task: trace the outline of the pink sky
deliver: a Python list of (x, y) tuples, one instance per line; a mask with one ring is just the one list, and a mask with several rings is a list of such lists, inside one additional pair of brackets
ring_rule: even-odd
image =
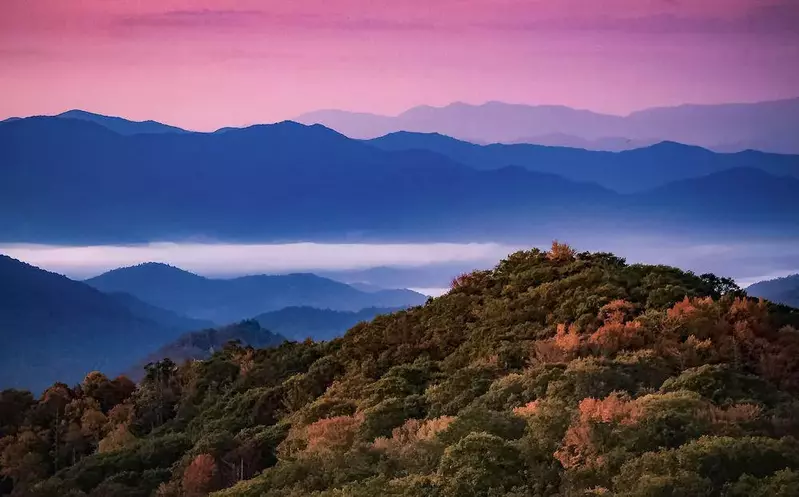
[(58, 113), (73, 107), (136, 119), (151, 119), (200, 130), (285, 119), (321, 107), (394, 114), (418, 104), (442, 105), (455, 101), (480, 103), (491, 100), (536, 104), (557, 104), (621, 114), (649, 106), (765, 100), (799, 96), (799, 0), (182, 0), (2, 0), (0, 10), (0, 117)]

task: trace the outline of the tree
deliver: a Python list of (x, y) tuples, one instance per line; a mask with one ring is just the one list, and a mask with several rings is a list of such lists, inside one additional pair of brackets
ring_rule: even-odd
[(508, 442), (499, 437), (485, 433), (471, 433), (454, 445), (446, 449), (438, 470), (439, 477), (443, 479), (443, 496), (462, 497), (475, 497), (499, 495), (525, 483), (525, 465), (520, 452)]
[(216, 488), (218, 473), (217, 466), (213, 456), (206, 454), (201, 454), (196, 457), (184, 471), (182, 481), (183, 494), (187, 497), (201, 497), (206, 495)]

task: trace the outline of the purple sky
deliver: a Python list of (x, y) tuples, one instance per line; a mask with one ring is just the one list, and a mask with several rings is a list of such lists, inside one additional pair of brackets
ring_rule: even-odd
[(164, 0), (2, 0), (0, 14), (0, 117), (57, 113), (74, 107), (137, 119), (152, 119), (200, 130), (290, 118), (310, 110), (333, 108), (394, 114), (418, 104), (444, 105), (453, 101), (480, 103), (490, 100), (536, 104), (560, 104), (619, 114), (650, 106), (766, 100), (799, 96), (799, 0)]

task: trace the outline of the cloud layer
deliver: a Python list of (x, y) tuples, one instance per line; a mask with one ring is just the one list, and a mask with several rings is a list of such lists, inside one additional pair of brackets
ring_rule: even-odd
[(114, 268), (149, 262), (163, 262), (206, 276), (298, 272), (326, 270), (361, 269), (379, 266), (403, 266), (412, 267), (446, 263), (474, 263), (476, 268), (493, 263), (518, 249), (507, 245), (488, 243), (459, 244), (445, 243), (423, 244), (336, 244), (300, 243), (272, 245), (169, 243), (155, 243), (135, 246), (96, 246), (74, 247), (36, 245), (12, 245), (0, 247), (0, 252), (42, 268), (76, 277), (89, 277)]

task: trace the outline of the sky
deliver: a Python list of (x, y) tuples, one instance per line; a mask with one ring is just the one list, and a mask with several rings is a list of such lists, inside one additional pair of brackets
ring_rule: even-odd
[(2, 0), (0, 10), (0, 118), (55, 113), (75, 108), (139, 120), (152, 119), (196, 130), (283, 120), (317, 109), (335, 108), (392, 115), (419, 104), (444, 105), (457, 100), (475, 104), (493, 100), (533, 104), (559, 104), (622, 115), (645, 107), (698, 103), (748, 102), (796, 97), (799, 89), (799, 0), (209, 0)]

